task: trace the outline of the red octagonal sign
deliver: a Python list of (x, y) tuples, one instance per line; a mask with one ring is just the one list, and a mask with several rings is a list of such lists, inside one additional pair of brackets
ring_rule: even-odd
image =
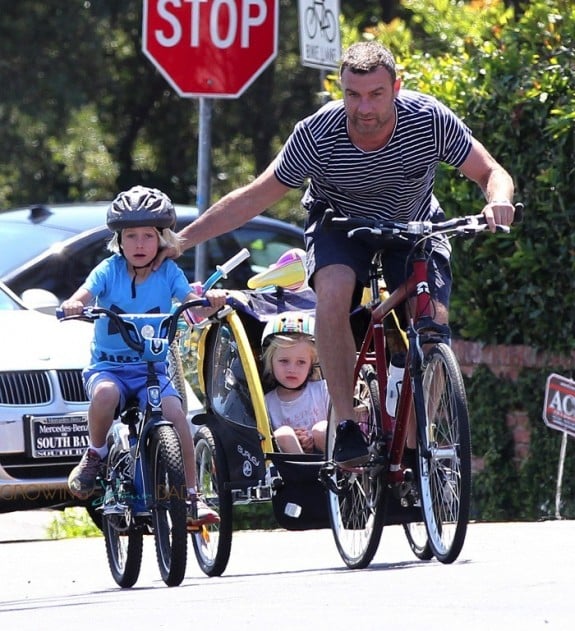
[(181, 97), (203, 96), (231, 98), (240, 96), (277, 55), (278, 0), (144, 0), (143, 29), (143, 51)]

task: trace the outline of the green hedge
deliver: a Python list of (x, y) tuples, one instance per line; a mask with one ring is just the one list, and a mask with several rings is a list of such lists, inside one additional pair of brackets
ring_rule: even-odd
[[(543, 405), (546, 380), (551, 371), (573, 378), (560, 369), (538, 370), (524, 370), (516, 382), (498, 378), (483, 365), (466, 384), (470, 412), (473, 455), (484, 458), (486, 468), (473, 476), (472, 518), (487, 521), (516, 520), (531, 520), (555, 516), (555, 503), (559, 461), (562, 433), (547, 427), (542, 420)], [(514, 410), (523, 410), (528, 413), (531, 434), (529, 456), (520, 463), (514, 461), (514, 444), (512, 435), (506, 424), (506, 414)], [(575, 518), (575, 463), (573, 439), (568, 439), (562, 487), (560, 513), (563, 518)]]

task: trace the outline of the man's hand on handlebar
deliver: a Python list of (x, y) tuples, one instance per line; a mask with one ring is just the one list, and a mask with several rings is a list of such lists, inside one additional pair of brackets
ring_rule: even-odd
[(491, 232), (495, 232), (497, 225), (509, 226), (513, 223), (515, 209), (512, 203), (507, 200), (494, 200), (483, 207), (482, 213), (485, 217), (488, 227)]

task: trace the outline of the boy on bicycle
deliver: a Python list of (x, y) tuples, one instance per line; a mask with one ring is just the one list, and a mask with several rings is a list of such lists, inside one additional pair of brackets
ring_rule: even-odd
[[(119, 313), (166, 313), (171, 310), (173, 297), (183, 302), (199, 298), (190, 289), (190, 285), (183, 272), (172, 260), (166, 260), (157, 271), (152, 271), (152, 264), (159, 250), (165, 247), (179, 248), (178, 238), (173, 231), (176, 221), (175, 209), (169, 197), (157, 189), (136, 186), (117, 196), (107, 210), (107, 226), (115, 233), (107, 247), (113, 254), (95, 267), (77, 291), (60, 305), (66, 316), (79, 314), (85, 306), (93, 303)], [(94, 325), (94, 335), (91, 347), (91, 363), (83, 372), (85, 386), (90, 402), (88, 413), (89, 445), (80, 462), (69, 475), (68, 485), (72, 494), (81, 499), (87, 499), (95, 491), (96, 479), (108, 451), (106, 437), (115, 417), (127, 399), (136, 396), (145, 404), (147, 365), (136, 352), (129, 348), (107, 319), (98, 319)], [(194, 442), (179, 396), (167, 374), (167, 365), (162, 362), (156, 366), (162, 392), (162, 408), (165, 418), (173, 423), (181, 442), (189, 500), (188, 528), (196, 528), (203, 523), (218, 523), (219, 517), (196, 492), (196, 476)], [(195, 309), (197, 316), (205, 317), (225, 304), (225, 291), (212, 290), (206, 294), (212, 307)]]

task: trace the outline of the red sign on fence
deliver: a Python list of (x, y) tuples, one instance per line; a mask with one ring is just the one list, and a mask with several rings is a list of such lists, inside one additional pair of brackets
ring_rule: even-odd
[(544, 406), (543, 413), (543, 419), (546, 425), (552, 428), (569, 434), (575, 437), (575, 381), (557, 374), (550, 374), (547, 380)]
[(210, 2), (203, 0), (144, 0), (143, 27), (143, 51), (180, 96), (239, 97), (277, 56), (279, 0), (221, 0)]

